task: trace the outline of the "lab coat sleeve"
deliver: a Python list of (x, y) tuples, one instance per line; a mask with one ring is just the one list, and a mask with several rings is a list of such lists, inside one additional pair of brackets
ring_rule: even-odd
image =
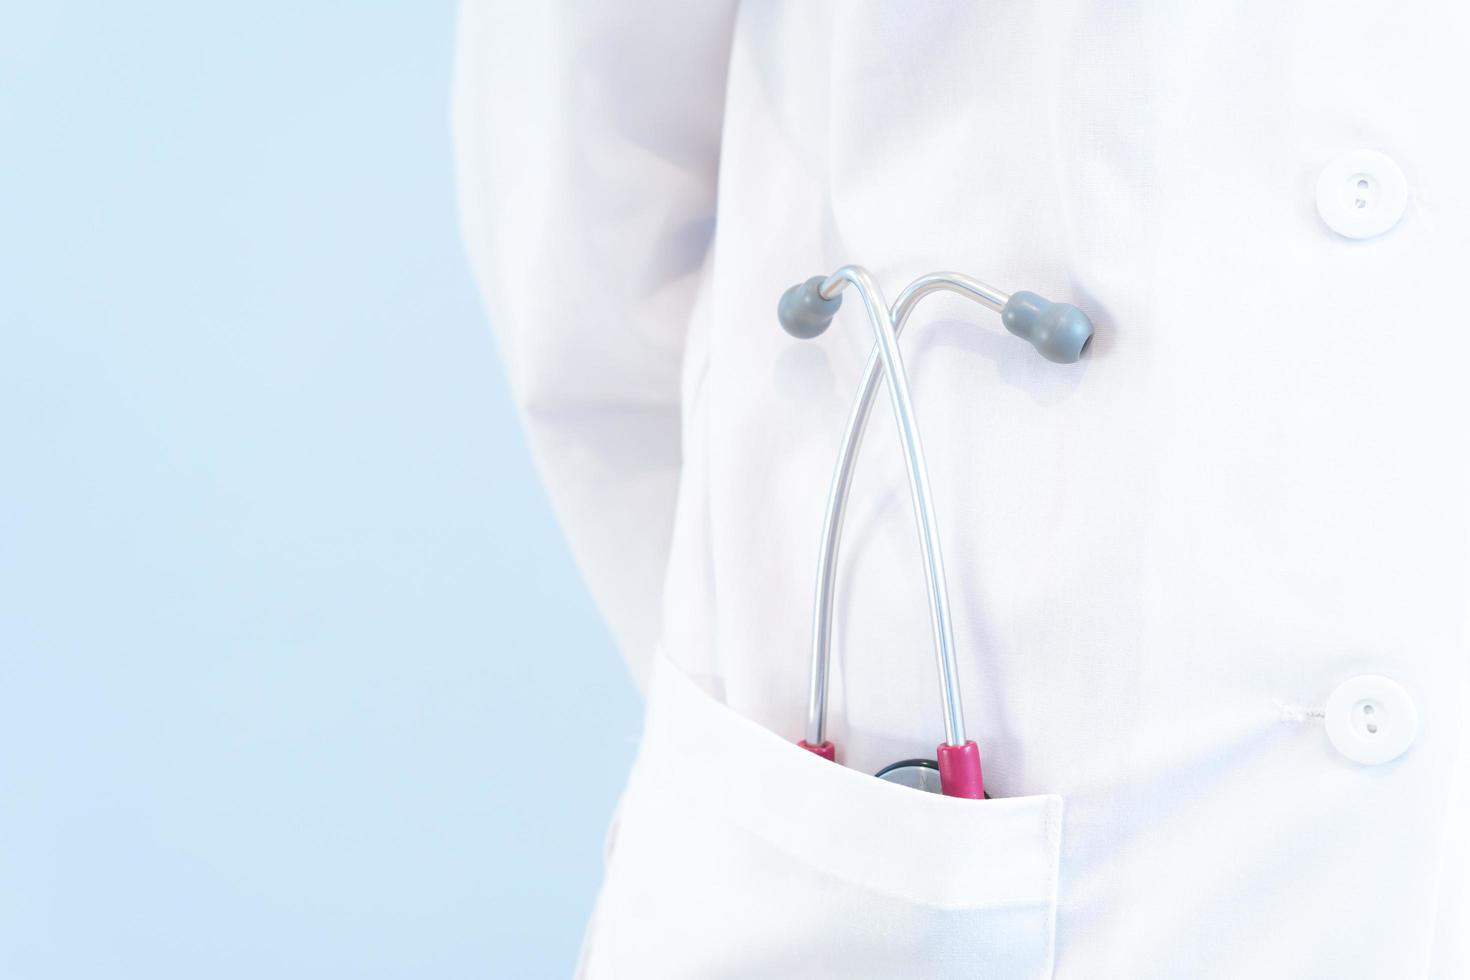
[(576, 559), (635, 676), (643, 682), (655, 644), (680, 464), (680, 379), (686, 326), (713, 230), (720, 128), (733, 13), (725, 4), (673, 1), (630, 4), (567, 0), (528, 3), (464, 0), (460, 14), (453, 113), (462, 231), (536, 461)]

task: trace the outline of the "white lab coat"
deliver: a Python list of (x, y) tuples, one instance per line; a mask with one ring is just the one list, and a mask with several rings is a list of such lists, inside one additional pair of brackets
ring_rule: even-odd
[[(582, 969), (596, 977), (1470, 978), (1470, 433), (1470, 126), (1470, 12), (1453, 2), (1245, 2), (603, 3), (586, 1), (465, 5), (455, 108), (465, 235), (540, 464), (584, 572), (650, 699), (645, 741), (622, 807)], [(869, 266), (892, 299), (911, 278), (941, 268), (1078, 304), (1098, 326), (1086, 359), (1059, 367), (1006, 334), (993, 314), (953, 297), (927, 300), (903, 340), (946, 552), (969, 734), (981, 745), (991, 803), (931, 797), (866, 775), (901, 757), (931, 755), (943, 735), (924, 587), (901, 456), (881, 403), (859, 465), (840, 568), (831, 728), (841, 766), (802, 752), (813, 575), (830, 466), (872, 334), (854, 301), (818, 341), (788, 338), (773, 315), (785, 287), (848, 262)]]

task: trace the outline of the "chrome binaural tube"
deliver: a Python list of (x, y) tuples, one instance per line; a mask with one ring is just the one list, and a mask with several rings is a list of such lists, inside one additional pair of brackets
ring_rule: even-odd
[(833, 473), (826, 506), (818, 563), (811, 641), (811, 669), (806, 740), (813, 747), (824, 743), (831, 655), (835, 574), (840, 538), (858, 450), (870, 415), (881, 369), (886, 375), (906, 457), (912, 496), (924, 550), (926, 579), (945, 716), (946, 742), (958, 746), (966, 740), (942, 558), (934, 521), (925, 466), (896, 340), (918, 302), (932, 292), (955, 292), (999, 313), (1006, 305), (1009, 295), (968, 276), (943, 271), (918, 278), (901, 293), (891, 311), (882, 308), (881, 295), (865, 271), (855, 267), (844, 267), (822, 282), (819, 292), (824, 299), (834, 298), (848, 282), (861, 292), (878, 340), (865, 365)]

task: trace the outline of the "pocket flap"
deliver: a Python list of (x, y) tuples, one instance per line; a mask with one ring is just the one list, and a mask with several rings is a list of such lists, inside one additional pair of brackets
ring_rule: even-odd
[(1048, 795), (981, 801), (950, 798), (896, 785), (821, 759), (742, 716), (708, 694), (661, 654), (650, 683), (648, 716), (635, 781), (687, 796), (803, 863), (850, 882), (934, 908), (1054, 906), (1057, 883), (1062, 805), (1060, 796)]

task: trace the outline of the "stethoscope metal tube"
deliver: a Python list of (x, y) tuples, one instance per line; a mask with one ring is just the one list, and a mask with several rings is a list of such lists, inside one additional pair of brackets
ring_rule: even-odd
[[(876, 346), (867, 360), (838, 455), (826, 503), (821, 547), (819, 551), (811, 642), (811, 665), (806, 742), (814, 747), (824, 744), (829, 670), (831, 659), (835, 572), (841, 533), (858, 451), (869, 419), (883, 361), (880, 350)], [(896, 342), (919, 300), (937, 291), (953, 291), (1000, 313), (1010, 295), (959, 273), (939, 272), (916, 279), (898, 296), (890, 315)], [(938, 636), (953, 658), (953, 634), (948, 628), (947, 601), (943, 619), (946, 629)], [(956, 698), (952, 713), (950, 704), (946, 702), (946, 717), (957, 716), (959, 734), (964, 730), (961, 706)], [(946, 736), (951, 744), (958, 744), (946, 726)], [(947, 656), (939, 651), (941, 662)]]
[[(849, 283), (859, 291), (877, 342), (868, 363), (876, 358), (885, 375), (899, 435), (906, 459), (911, 498), (920, 537), (944, 714), (945, 742), (950, 745), (962, 745), (966, 742), (962, 703), (958, 695), (958, 676), (941, 545), (937, 532), (925, 458), (907, 382), (897, 344), (897, 329), (875, 281), (867, 271), (857, 266), (844, 266), (825, 279), (817, 291), (823, 299), (834, 300)], [(818, 603), (825, 598), (830, 616), (831, 594), (830, 585), (824, 598), (819, 592)], [(820, 745), (826, 740), (820, 736), (809, 744)], [(823, 671), (824, 698), (825, 703), (825, 667)], [(865, 411), (859, 425), (867, 419)], [(831, 578), (829, 562), (827, 578)]]
[(777, 309), (782, 326), (795, 337), (810, 338), (823, 333), (840, 307), (842, 291), (849, 285), (858, 290), (875, 336), (875, 347), (867, 362), (829, 490), (817, 578), (812, 635), (812, 659), (807, 732), (802, 747), (835, 761), (835, 747), (824, 737), (830, 653), (836, 556), (856, 455), (871, 409), (880, 366), (884, 372), (905, 458), (915, 516), (920, 535), (944, 712), (945, 742), (938, 747), (938, 765), (914, 759), (885, 768), (879, 776), (918, 786), (932, 785), (914, 767), (937, 768), (943, 794), (980, 799), (984, 794), (978, 746), (966, 738), (943, 562), (921, 442), (896, 337), (920, 298), (944, 289), (962, 294), (1000, 313), (1007, 330), (1030, 341), (1049, 360), (1067, 363), (1077, 360), (1091, 341), (1092, 323), (1076, 307), (1051, 303), (1030, 292), (1009, 295), (964, 275), (940, 272), (922, 277), (906, 288), (890, 311), (870, 273), (858, 266), (844, 266), (829, 276), (813, 278), (786, 291)]

